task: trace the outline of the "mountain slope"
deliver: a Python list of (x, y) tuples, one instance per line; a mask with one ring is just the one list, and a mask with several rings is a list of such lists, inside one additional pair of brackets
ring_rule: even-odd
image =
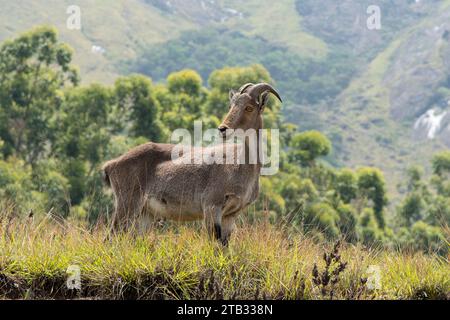
[[(169, 15), (157, 8), (140, 0), (95, 1), (83, 0), (78, 1), (60, 0), (16, 1), (0, 0), (0, 41), (10, 38), (35, 26), (45, 24), (54, 26), (58, 29), (61, 39), (71, 45), (75, 50), (75, 63), (79, 65), (81, 69), (83, 81), (87, 82), (94, 81), (111, 82), (119, 73), (117, 66), (118, 62), (135, 58), (139, 48), (166, 41), (177, 36), (181, 31), (193, 29), (197, 26), (186, 19)], [(81, 30), (69, 30), (66, 26), (66, 21), (69, 16), (66, 12), (67, 8), (75, 3), (81, 10)], [(94, 46), (104, 48), (105, 53), (96, 52)]]
[(345, 142), (345, 152), (341, 153), (342, 162), (358, 165), (370, 164), (379, 166), (388, 172), (391, 180), (398, 181), (404, 169), (413, 164), (427, 165), (432, 152), (446, 147), (445, 143), (450, 146), (447, 133), (448, 129), (444, 124), (431, 136), (428, 134), (431, 127), (426, 125), (421, 127), (416, 125), (418, 118), (430, 108), (434, 107), (436, 91), (450, 73), (447, 32), (450, 28), (449, 19), (450, 12), (448, 3), (437, 10), (438, 14), (423, 20), (418, 24), (404, 30), (379, 54), (370, 63), (367, 69), (352, 81), (336, 100), (336, 107), (329, 109), (325, 118), (336, 118), (335, 128), (346, 129), (341, 131)]

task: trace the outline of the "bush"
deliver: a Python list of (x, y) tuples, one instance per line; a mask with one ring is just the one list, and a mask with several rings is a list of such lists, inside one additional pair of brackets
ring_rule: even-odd
[(50, 160), (41, 161), (36, 165), (33, 171), (33, 180), (36, 190), (43, 194), (43, 204), (45, 207), (46, 211), (53, 209), (55, 213), (59, 214), (64, 217), (67, 216), (69, 207), (69, 180), (61, 173), (62, 171), (61, 165), (57, 163), (57, 161), (53, 159), (48, 159)]
[(422, 221), (418, 221), (412, 226), (410, 235), (411, 237), (411, 243), (414, 249), (444, 254), (449, 250), (444, 241), (444, 238), (441, 232), (440, 228), (431, 226), (426, 223)]
[(357, 242), (357, 237), (356, 230), (357, 222), (355, 210), (351, 205), (346, 204), (342, 204), (337, 208), (338, 216), (339, 214), (339, 219), (337, 224), (340, 231), (344, 238), (349, 242)]
[(304, 226), (307, 231), (316, 229), (319, 231), (324, 233), (327, 238), (331, 239), (335, 238), (340, 235), (339, 229), (337, 225), (339, 221), (339, 216), (337, 212), (329, 205), (325, 203), (317, 203), (306, 209), (306, 213), (305, 217)]
[(383, 236), (383, 232), (379, 229), (378, 224), (375, 218), (374, 210), (370, 208), (367, 208), (363, 210), (360, 218), (358, 230), (358, 237), (364, 244), (371, 245), (378, 243), (383, 243), (384, 238)]
[(22, 211), (31, 209), (30, 205), (36, 206), (32, 192), (33, 190), (32, 172), (30, 166), (26, 165), (24, 161), (14, 158), (9, 158), (7, 161), (0, 160), (0, 200), (3, 202), (10, 202), (18, 209)]

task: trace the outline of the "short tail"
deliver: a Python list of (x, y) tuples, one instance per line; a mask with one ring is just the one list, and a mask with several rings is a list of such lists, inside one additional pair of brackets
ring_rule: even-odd
[(102, 177), (105, 184), (106, 185), (109, 187), (111, 187), (111, 183), (108, 168), (108, 164), (106, 164), (102, 167), (101, 172), (102, 170)]

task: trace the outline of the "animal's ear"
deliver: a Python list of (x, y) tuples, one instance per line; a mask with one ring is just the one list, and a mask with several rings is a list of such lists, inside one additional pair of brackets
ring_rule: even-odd
[(236, 93), (236, 91), (232, 89), (229, 91), (229, 99), (232, 100), (232, 99)]
[(269, 98), (269, 92), (265, 92), (259, 97), (259, 101), (258, 103), (260, 112), (264, 111), (266, 105), (267, 105)]

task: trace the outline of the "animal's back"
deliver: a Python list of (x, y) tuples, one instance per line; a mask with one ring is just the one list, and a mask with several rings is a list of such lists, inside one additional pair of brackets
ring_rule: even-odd
[(106, 183), (111, 185), (111, 179), (122, 181), (129, 181), (127, 176), (133, 179), (138, 179), (141, 184), (146, 182), (149, 177), (149, 169), (152, 170), (160, 163), (171, 159), (171, 155), (174, 145), (149, 142), (150, 143), (143, 144), (133, 148), (121, 156), (105, 163), (102, 168), (103, 175)]

